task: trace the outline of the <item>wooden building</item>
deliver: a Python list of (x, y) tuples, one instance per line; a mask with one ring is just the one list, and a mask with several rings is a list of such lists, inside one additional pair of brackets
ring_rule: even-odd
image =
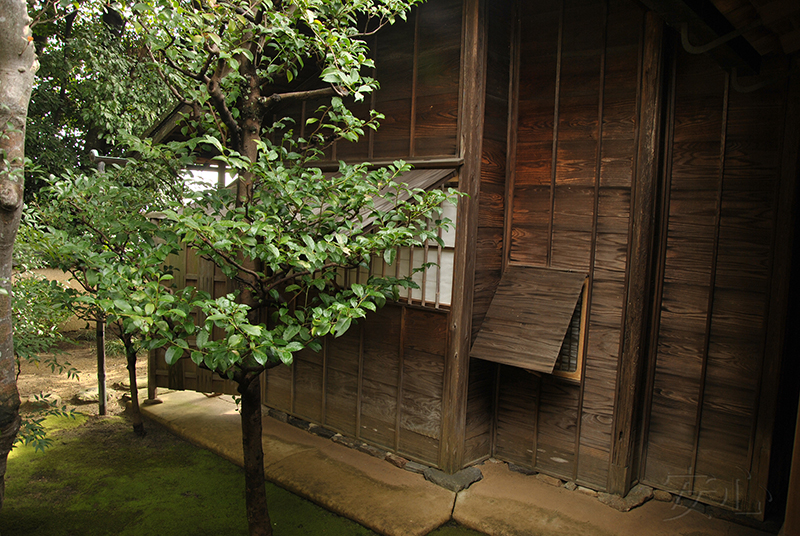
[[(372, 43), (381, 89), (368, 104), (387, 116), (380, 129), (358, 144), (338, 144), (329, 160), (384, 162), (403, 157), (417, 167), (410, 178), (432, 188), (448, 179), (470, 195), (459, 203), (450, 261), (421, 281), (426, 289), (378, 311), (337, 340), (326, 340), (322, 353), (298, 353), (293, 366), (270, 370), (264, 384), (266, 405), (450, 473), (492, 457), (596, 489), (624, 495), (636, 481), (760, 520), (785, 499), (798, 398), (796, 334), (786, 328), (798, 280), (791, 262), (800, 133), (800, 4), (792, 0), (432, 0), (412, 12), (408, 22), (379, 32)], [(153, 357), (153, 386), (221, 390), (221, 384), (186, 360), (169, 370)], [(208, 288), (225, 283), (204, 261), (189, 259), (184, 276)], [(406, 253), (407, 262), (439, 255), (426, 250)], [(285, 111), (301, 120), (312, 104)]]

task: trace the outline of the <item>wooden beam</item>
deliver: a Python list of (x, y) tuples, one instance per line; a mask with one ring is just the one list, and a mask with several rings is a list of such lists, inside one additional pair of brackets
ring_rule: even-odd
[(464, 163), (459, 172), (459, 190), (469, 194), (458, 201), (456, 241), (453, 284), (454, 292), (448, 324), (448, 344), (444, 370), (442, 412), (442, 427), (439, 456), (439, 466), (444, 472), (453, 473), (461, 469), (464, 461), (471, 329), (475, 274), (483, 127), (484, 121), (486, 74), (486, 53), (487, 31), (484, 0), (463, 0), (461, 76), (461, 100), (459, 108), (459, 147)]
[(629, 490), (632, 479), (632, 463), (635, 447), (637, 412), (642, 391), (640, 383), (647, 331), (647, 320), (649, 308), (651, 262), (652, 258), (656, 190), (658, 185), (659, 151), (661, 125), (664, 27), (660, 18), (653, 11), (646, 14), (643, 49), (637, 148), (632, 187), (630, 249), (628, 268), (625, 311), (620, 362), (618, 367), (617, 390), (615, 400), (611, 460), (608, 486), (609, 492), (625, 496)]

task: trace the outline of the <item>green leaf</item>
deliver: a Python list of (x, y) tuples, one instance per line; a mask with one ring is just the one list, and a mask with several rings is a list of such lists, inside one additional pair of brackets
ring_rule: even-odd
[(207, 330), (203, 329), (197, 334), (196, 339), (196, 346), (201, 349), (205, 347), (208, 343), (209, 333)]
[(262, 327), (257, 325), (246, 324), (241, 326), (242, 330), (249, 335), (255, 337), (260, 337), (262, 332)]
[(181, 358), (184, 350), (175, 346), (171, 346), (166, 350), (165, 357), (166, 363), (169, 365), (173, 365)]
[(133, 310), (132, 309), (131, 305), (127, 302), (120, 299), (116, 299), (112, 301), (114, 305), (119, 311), (125, 312), (129, 312)]

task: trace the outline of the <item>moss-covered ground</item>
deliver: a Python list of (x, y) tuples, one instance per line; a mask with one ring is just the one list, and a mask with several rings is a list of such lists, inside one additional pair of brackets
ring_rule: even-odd
[[(148, 434), (144, 439), (137, 438), (125, 417), (81, 417), (77, 419), (52, 419), (47, 422), (54, 444), (43, 453), (23, 446), (12, 451), (8, 463), (5, 500), (0, 518), (0, 536), (48, 535), (190, 536), (215, 535), (233, 536), (248, 534), (244, 511), (244, 475), (239, 467), (209, 452), (177, 438), (156, 424), (146, 422)], [(275, 536), (316, 535), (371, 535), (375, 533), (358, 524), (329, 512), (276, 486), (268, 485), (268, 497)], [(479, 533), (451, 524), (435, 530), (430, 536), (479, 536)]]

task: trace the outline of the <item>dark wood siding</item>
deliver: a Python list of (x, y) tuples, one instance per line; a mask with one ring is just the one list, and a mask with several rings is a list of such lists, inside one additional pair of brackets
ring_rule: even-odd
[[(501, 278), (503, 265), (506, 199), (506, 178), (508, 174), (509, 114), (511, 83), (512, 39), (515, 29), (514, 2), (489, 2), (487, 6), (488, 34), (485, 107), (481, 165), (474, 295), (472, 306), (472, 337), (473, 343)], [(496, 368), (492, 363), (471, 360), (468, 393), (465, 463), (469, 464), (487, 457), (491, 454), (491, 439), (494, 389)]]
[[(376, 64), (374, 75), (381, 84), (380, 89), (360, 103), (354, 104), (352, 110), (358, 117), (367, 118), (372, 108), (385, 115), (377, 132), (369, 129), (357, 144), (340, 141), (328, 150), (321, 165), (334, 164), (341, 158), (349, 162), (429, 159), (459, 156), (457, 140), (461, 43), (462, 0), (438, 0), (413, 8), (406, 22), (399, 21), (394, 25), (385, 27), (370, 39), (371, 54)], [(286, 108), (282, 113), (292, 117), (300, 129), (304, 129), (305, 118), (311, 117), (324, 100)]]
[(434, 466), (438, 463), (438, 446), (441, 424), (441, 407), (447, 312), (390, 304), (360, 322), (340, 338), (326, 338), (322, 353), (304, 351), (296, 354), (292, 367), (278, 367), (267, 372), (265, 401), (266, 405), (349, 436)]
[[(635, 147), (638, 81), (643, 10), (627, 0), (553, 0), (533, 3), (522, 2), (518, 103), (515, 162), (508, 223), (510, 232), (509, 263), (530, 266), (543, 266), (589, 273), (588, 322), (583, 378), (579, 385), (547, 376), (538, 378), (517, 368), (502, 367), (499, 375), (495, 455), (566, 479), (573, 479), (602, 490), (607, 482), (613, 409), (622, 322), (629, 227), (632, 167)], [(515, 407), (514, 398), (524, 392), (520, 406)]]
[(766, 496), (758, 481), (758, 450), (763, 447), (755, 442), (759, 405), (773, 388), (762, 379), (770, 304), (779, 297), (771, 295), (774, 257), (782, 247), (775, 244), (786, 100), (785, 81), (751, 93), (736, 92), (729, 76), (703, 56), (692, 56), (680, 51), (675, 60), (672, 128), (667, 142), (668, 156), (667, 193), (663, 210), (663, 237), (659, 264), (655, 322), (649, 380), (651, 387), (642, 478), (650, 484), (729, 508), (762, 514)]

